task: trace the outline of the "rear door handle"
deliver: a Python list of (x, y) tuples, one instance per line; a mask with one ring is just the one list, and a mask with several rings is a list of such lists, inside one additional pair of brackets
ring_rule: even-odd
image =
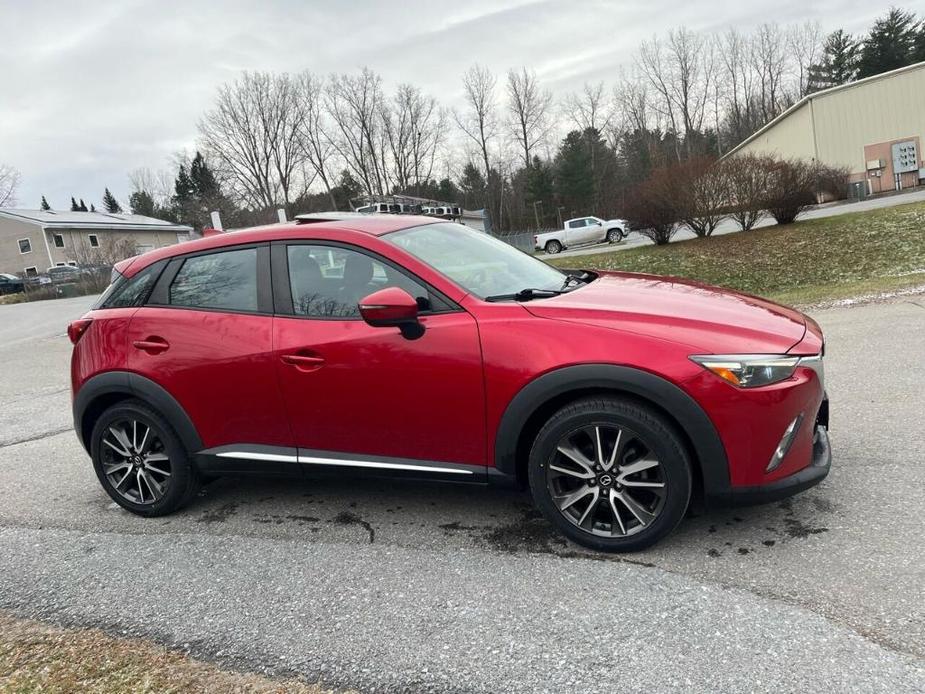
[(169, 343), (161, 337), (155, 336), (149, 336), (146, 340), (141, 340), (133, 341), (133, 346), (137, 349), (144, 351), (150, 354), (159, 354), (169, 349)]
[(288, 354), (281, 357), (283, 363), (294, 366), (300, 370), (309, 372), (319, 369), (324, 365), (325, 361), (323, 357), (297, 354)]

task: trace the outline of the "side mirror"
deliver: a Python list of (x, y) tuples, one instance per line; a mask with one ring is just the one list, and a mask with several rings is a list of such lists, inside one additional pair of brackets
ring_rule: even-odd
[(416, 339), (424, 335), (424, 329), (418, 320), (418, 305), (415, 299), (406, 291), (397, 287), (389, 287), (370, 294), (359, 302), (359, 308), (360, 314), (366, 323), (374, 327), (398, 327), (405, 338), (410, 339)]

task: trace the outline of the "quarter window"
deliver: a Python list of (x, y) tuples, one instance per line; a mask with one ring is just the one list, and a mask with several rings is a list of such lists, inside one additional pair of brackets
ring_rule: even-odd
[(110, 308), (137, 307), (144, 303), (162, 266), (155, 265), (144, 269), (131, 278), (114, 287), (110, 296), (103, 301), (103, 307)]
[(446, 308), (433, 305), (438, 300), (431, 296), (427, 288), (396, 269), (357, 251), (330, 246), (293, 245), (288, 247), (288, 263), (294, 313), (298, 316), (352, 318), (359, 318), (358, 304), (366, 296), (380, 289), (388, 287), (398, 287), (406, 291), (417, 300), (421, 310), (432, 310)]
[(26, 254), (32, 252), (31, 240), (27, 238), (18, 240), (19, 250), (21, 254)]
[(169, 303), (175, 306), (256, 312), (258, 307), (257, 286), (257, 248), (250, 248), (187, 258), (171, 284), (169, 292)]

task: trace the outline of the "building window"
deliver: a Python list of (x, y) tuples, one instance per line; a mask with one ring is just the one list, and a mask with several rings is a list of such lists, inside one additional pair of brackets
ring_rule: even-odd
[(57, 267), (64, 267), (66, 263), (62, 262), (56, 262), (55, 265)]
[(53, 243), (56, 248), (64, 248), (65, 244), (63, 235), (55, 233), (53, 236)]
[(24, 239), (19, 239), (18, 241), (20, 253), (23, 254), (32, 253), (31, 240), (27, 238)]
[(67, 265), (73, 267), (77, 267), (78, 263), (75, 261), (69, 261), (68, 260)]
[(176, 235), (177, 243), (182, 243), (189, 240), (189, 234), (187, 233), (177, 233)]
[(37, 267), (33, 266), (24, 269), (24, 273), (26, 277), (37, 277), (38, 273)]
[(98, 248), (100, 245), (98, 237), (95, 233), (88, 235), (89, 243), (92, 248)]

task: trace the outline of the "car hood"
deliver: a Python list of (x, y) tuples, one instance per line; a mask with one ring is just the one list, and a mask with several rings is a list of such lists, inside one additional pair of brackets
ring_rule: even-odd
[(801, 340), (806, 330), (806, 318), (799, 312), (764, 299), (679, 278), (631, 273), (601, 272), (596, 280), (585, 286), (555, 297), (528, 302), (523, 305), (530, 313), (538, 317), (587, 324), (654, 337), (688, 345), (704, 353), (785, 353)]

